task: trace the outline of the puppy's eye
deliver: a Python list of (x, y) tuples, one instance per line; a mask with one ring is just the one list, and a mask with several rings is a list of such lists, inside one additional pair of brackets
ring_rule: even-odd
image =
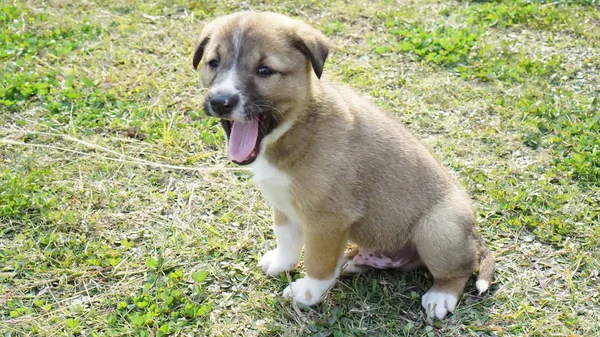
[(275, 72), (269, 68), (265, 66), (262, 66), (257, 69), (257, 73), (262, 76), (268, 76), (274, 74)]
[(209, 60), (208, 65), (211, 67), (209, 68), (216, 69), (218, 67), (219, 63), (219, 61), (215, 59), (214, 59), (210, 61)]

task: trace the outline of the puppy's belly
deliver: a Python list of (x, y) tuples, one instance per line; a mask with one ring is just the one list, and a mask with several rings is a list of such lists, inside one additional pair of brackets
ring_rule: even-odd
[(379, 269), (396, 268), (401, 267), (409, 262), (402, 258), (398, 259), (393, 259), (389, 257), (376, 252), (375, 250), (362, 247), (358, 247), (359, 251), (357, 255), (353, 259), (355, 264), (369, 266), (374, 267)]
[(353, 260), (356, 265), (368, 266), (380, 269), (398, 268), (415, 261), (418, 259), (418, 255), (414, 247), (410, 246), (400, 249), (396, 252), (388, 253), (383, 253), (379, 252), (375, 249), (368, 248), (359, 246), (357, 255), (354, 256)]
[(381, 219), (377, 223), (369, 222), (365, 222), (356, 224), (350, 233), (350, 240), (358, 245), (358, 252), (353, 258), (353, 264), (373, 267), (379, 269), (398, 268), (419, 260), (419, 256), (416, 247), (411, 241), (410, 232), (406, 226), (400, 226), (391, 224), (387, 224)]

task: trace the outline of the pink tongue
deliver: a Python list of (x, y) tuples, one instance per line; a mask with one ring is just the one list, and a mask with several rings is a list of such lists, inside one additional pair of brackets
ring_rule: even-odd
[(253, 121), (243, 122), (234, 121), (231, 130), (228, 147), (229, 158), (237, 162), (242, 162), (246, 160), (254, 150), (257, 141), (259, 124), (257, 119), (253, 119)]

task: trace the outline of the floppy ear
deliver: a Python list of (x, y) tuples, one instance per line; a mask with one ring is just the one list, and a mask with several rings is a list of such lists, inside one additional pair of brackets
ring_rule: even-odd
[(196, 70), (203, 56), (206, 45), (210, 42), (210, 38), (214, 31), (216, 27), (222, 24), (222, 22), (228, 17), (227, 16), (223, 17), (220, 17), (207, 24), (202, 30), (200, 36), (200, 41), (199, 45), (196, 50), (193, 57), (193, 66)]
[(307, 58), (309, 60), (316, 75), (320, 80), (323, 70), (324, 64), (327, 58), (329, 50), (327, 40), (323, 34), (315, 29), (303, 23), (301, 27), (295, 32), (293, 39), (293, 45), (301, 51)]
[(207, 45), (209, 41), (209, 36), (205, 36), (201, 41), (194, 54), (193, 59), (193, 65), (194, 69), (197, 69), (198, 65), (200, 62), (202, 58), (204, 51), (205, 46)]

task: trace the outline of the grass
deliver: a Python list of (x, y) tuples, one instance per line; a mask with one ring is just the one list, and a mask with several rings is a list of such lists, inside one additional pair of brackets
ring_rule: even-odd
[[(0, 335), (4, 336), (141, 336), (192, 335), (295, 336), (589, 336), (600, 335), (600, 112), (600, 12), (597, 1), (430, 1), (318, 2), (298, 0), (227, 2), (190, 1), (0, 1)], [(441, 323), (426, 320), (419, 299), (433, 281), (427, 273), (374, 272), (340, 280), (322, 305), (310, 309), (297, 307), (279, 297), (290, 278), (301, 277), (302, 271), (274, 279), (265, 278), (257, 267), (258, 258), (275, 244), (270, 229), (270, 211), (245, 170), (237, 170), (224, 156), (223, 133), (215, 121), (202, 115), (198, 74), (191, 69), (191, 56), (201, 27), (213, 16), (243, 9), (272, 10), (303, 18), (326, 33), (334, 46), (325, 73), (372, 96), (376, 103), (396, 114), (468, 188), (477, 204), (480, 229), (496, 257), (498, 272), (491, 293), (479, 297), (470, 282), (456, 312)]]

